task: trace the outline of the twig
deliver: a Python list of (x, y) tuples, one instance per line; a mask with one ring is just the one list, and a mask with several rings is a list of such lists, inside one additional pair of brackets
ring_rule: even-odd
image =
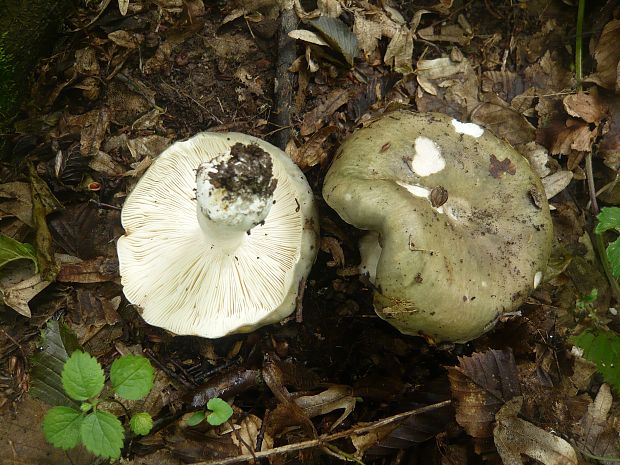
[(316, 439), (290, 444), (263, 451), (258, 451), (253, 454), (246, 454), (239, 456), (209, 461), (195, 463), (194, 465), (229, 465), (257, 459), (274, 455), (293, 452), (297, 451), (326, 445), (326, 443), (349, 436), (362, 434), (373, 431), (386, 425), (400, 421), (412, 416), (417, 415), (442, 408), (451, 404), (451, 399), (441, 402), (405, 412), (379, 420), (369, 425), (358, 427), (354, 427), (347, 430), (331, 434), (325, 434)]

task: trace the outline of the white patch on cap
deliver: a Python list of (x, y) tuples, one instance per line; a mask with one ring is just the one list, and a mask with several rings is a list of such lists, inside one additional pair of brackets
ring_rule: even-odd
[(537, 271), (534, 277), (534, 289), (536, 289), (539, 285), (542, 279), (542, 271)]
[(445, 161), (441, 154), (441, 151), (438, 145), (430, 139), (425, 137), (416, 138), (414, 146), (415, 150), (415, 154), (410, 163), (411, 169), (419, 176), (424, 177), (438, 172), (444, 169), (445, 165)]
[(484, 132), (483, 128), (474, 123), (463, 123), (455, 119), (452, 119), (452, 124), (454, 128), (457, 133), (465, 134), (476, 138), (480, 137)]
[(416, 185), (408, 184), (398, 181), (396, 181), (397, 184), (404, 188), (413, 195), (417, 197), (425, 198), (429, 198), (430, 194), (430, 190), (427, 189), (421, 186)]

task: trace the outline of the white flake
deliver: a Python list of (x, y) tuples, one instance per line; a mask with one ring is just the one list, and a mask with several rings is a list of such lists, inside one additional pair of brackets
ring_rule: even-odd
[(445, 161), (441, 154), (441, 151), (439, 147), (435, 142), (423, 136), (416, 138), (414, 146), (415, 150), (415, 154), (410, 163), (411, 169), (419, 176), (424, 177), (438, 172), (444, 169), (445, 165)]
[(542, 279), (542, 271), (537, 271), (534, 277), (534, 289), (536, 289), (539, 285)]
[(403, 183), (404, 182), (397, 181), (397, 184), (404, 188), (408, 191), (413, 195), (417, 197), (425, 198), (429, 198), (430, 194), (430, 190), (425, 188), (421, 186)]
[(463, 123), (455, 119), (452, 119), (452, 124), (454, 128), (457, 133), (464, 134), (477, 138), (481, 136), (484, 132), (483, 128), (474, 123)]

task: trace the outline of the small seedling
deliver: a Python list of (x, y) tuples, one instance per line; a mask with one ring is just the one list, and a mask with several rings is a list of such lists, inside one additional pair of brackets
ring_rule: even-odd
[[(229, 404), (220, 398), (216, 397), (209, 400), (207, 404), (207, 410), (198, 411), (191, 415), (187, 420), (187, 424), (190, 426), (195, 426), (202, 422), (206, 416), (206, 421), (213, 426), (218, 426), (229, 420), (233, 413), (233, 411)], [(208, 416), (206, 412), (210, 412)]]
[[(43, 429), (46, 439), (54, 446), (66, 450), (74, 447), (81, 443), (91, 452), (97, 456), (115, 459), (119, 458), (124, 440), (124, 427), (116, 416), (99, 408), (100, 395), (105, 383), (104, 371), (98, 361), (88, 353), (75, 350), (64, 365), (62, 372), (62, 385), (68, 397), (82, 402), (79, 410), (71, 407), (57, 406), (50, 409), (45, 416), (43, 422)], [(112, 364), (110, 371), (110, 380), (112, 388), (117, 395), (128, 400), (137, 400), (145, 397), (153, 387), (154, 369), (144, 356), (127, 355), (116, 359)], [(134, 433), (140, 435), (148, 434), (152, 427), (152, 419), (147, 412), (133, 414), (128, 425)]]

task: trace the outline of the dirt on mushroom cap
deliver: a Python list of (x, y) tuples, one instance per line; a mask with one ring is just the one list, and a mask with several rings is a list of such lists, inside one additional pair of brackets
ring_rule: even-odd
[(552, 228), (548, 205), (544, 202), (533, 202), (533, 193), (544, 193), (543, 187), (525, 159), (510, 146), (481, 128), (462, 124), (443, 114), (423, 114), (401, 111), (387, 114), (367, 127), (357, 131), (343, 144), (326, 177), (323, 193), (327, 202), (346, 221), (359, 228), (378, 232), (381, 240), (374, 245), (382, 252), (376, 268), (375, 309), (379, 315), (406, 334), (423, 334), (433, 339), (460, 342), (473, 339), (491, 328), (499, 315), (517, 308), (539, 281), (550, 252)]

